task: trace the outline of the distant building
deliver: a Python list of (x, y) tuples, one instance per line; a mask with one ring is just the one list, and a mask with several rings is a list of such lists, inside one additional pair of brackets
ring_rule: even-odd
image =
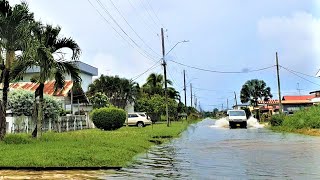
[[(88, 91), (88, 88), (90, 84), (91, 84), (93, 80), (93, 76), (98, 76), (98, 68), (92, 66), (88, 64), (84, 63), (80, 61), (75, 61), (76, 64), (80, 70), (80, 76), (82, 80), (81, 86), (84, 92)], [(27, 70), (25, 74), (20, 81), (21, 82), (30, 82), (32, 78), (40, 72), (40, 68), (35, 66)], [(71, 80), (71, 79), (70, 75), (66, 75), (66, 80)]]
[(283, 96), (282, 100), (283, 110), (285, 112), (292, 113), (301, 109), (302, 108), (310, 106), (314, 105), (313, 104), (312, 99), (315, 98), (315, 95), (300, 95), (296, 96)]

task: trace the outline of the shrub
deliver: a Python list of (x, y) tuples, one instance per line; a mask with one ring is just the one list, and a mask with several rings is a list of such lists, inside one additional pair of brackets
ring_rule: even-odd
[(270, 122), (271, 126), (281, 126), (282, 125), (285, 118), (285, 116), (283, 115), (274, 115), (272, 116), (271, 117)]
[(314, 106), (312, 107), (300, 110), (296, 112), (292, 115), (287, 117), (284, 121), (282, 125), (288, 127), (295, 129), (309, 128), (313, 128), (316, 129), (320, 128), (320, 120), (319, 116), (320, 112), (320, 107)]
[(5, 143), (6, 144), (28, 144), (32, 142), (31, 136), (30, 138), (27, 134), (9, 134), (5, 136), (3, 140)]
[(123, 110), (118, 108), (112, 107), (109, 108), (106, 108), (94, 109), (91, 114), (91, 117), (94, 124), (97, 128), (104, 130), (114, 130), (118, 129), (124, 125), (126, 118), (126, 112)]

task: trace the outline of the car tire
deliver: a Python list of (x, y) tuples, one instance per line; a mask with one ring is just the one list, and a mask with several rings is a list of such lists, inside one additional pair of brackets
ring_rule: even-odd
[(247, 122), (245, 121), (241, 124), (242, 128), (245, 128), (246, 130), (247, 126)]
[(229, 120), (229, 125), (230, 129), (233, 129), (234, 127), (234, 123), (230, 121)]
[(144, 127), (144, 123), (142, 122), (138, 122), (137, 125), (137, 127)]

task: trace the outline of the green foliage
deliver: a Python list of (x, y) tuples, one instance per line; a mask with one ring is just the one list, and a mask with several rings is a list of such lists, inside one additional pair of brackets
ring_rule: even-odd
[[(158, 114), (163, 115), (166, 113), (166, 108), (165, 97), (161, 96), (156, 94), (150, 97), (151, 98), (145, 97), (138, 99), (136, 105), (135, 103), (135, 107), (136, 111), (138, 111), (150, 113), (154, 113)], [(174, 100), (169, 98), (168, 100), (168, 104), (169, 116), (174, 117), (176, 117), (178, 112), (178, 103)]]
[(129, 80), (125, 78), (121, 78), (117, 76), (108, 76), (102, 75), (97, 79), (93, 82), (93, 83), (89, 85), (89, 89), (88, 94), (94, 94), (100, 92), (104, 94), (108, 97), (109, 102), (113, 105), (120, 108), (124, 109), (127, 104), (127, 102), (134, 102), (137, 97), (139, 96), (140, 88), (138, 84)]
[(263, 80), (253, 79), (252, 80), (248, 80), (242, 87), (240, 95), (241, 102), (244, 103), (250, 102), (252, 104), (250, 105), (257, 106), (258, 104), (258, 100), (268, 100), (268, 99), (273, 97), (271, 93), (271, 88), (266, 86), (266, 84)]
[(89, 100), (91, 104), (92, 104), (94, 109), (98, 108), (107, 107), (110, 105), (109, 100), (108, 102), (108, 98), (104, 93), (99, 92), (95, 93), (93, 96), (89, 96)]
[[(19, 116), (23, 115), (28, 116), (32, 116), (32, 114), (34, 107), (34, 93), (30, 92), (31, 91), (19, 90), (12, 90), (14, 91), (10, 91), (8, 98), (9, 99), (8, 108), (12, 110), (13, 114)], [(57, 100), (53, 98), (55, 97), (45, 95), (44, 98), (44, 117), (47, 118), (54, 118), (60, 115), (61, 109), (61, 103)]]
[(279, 114), (271, 116), (270, 123), (271, 126), (280, 126), (282, 125), (284, 120), (286, 117), (285, 115), (280, 115)]
[(91, 117), (94, 124), (97, 128), (104, 130), (114, 130), (118, 129), (124, 125), (126, 118), (126, 112), (123, 110), (118, 108), (112, 107), (109, 108), (106, 108), (94, 109), (91, 114)]
[(289, 127), (295, 129), (309, 128), (314, 129), (319, 129), (320, 127), (320, 117), (319, 119), (320, 111), (320, 107), (318, 106), (312, 106), (312, 107), (304, 109), (301, 110), (296, 112), (292, 115), (286, 117), (283, 122), (282, 126), (287, 127)]
[(27, 144), (32, 143), (32, 140), (30, 135), (24, 134), (9, 134), (4, 137), (3, 142), (6, 144)]

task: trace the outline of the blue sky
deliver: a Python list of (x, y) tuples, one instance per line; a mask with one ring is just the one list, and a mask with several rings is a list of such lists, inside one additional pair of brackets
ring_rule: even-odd
[[(168, 50), (179, 41), (189, 40), (189, 43), (180, 44), (167, 56), (168, 62), (168, 78), (173, 80), (175, 89), (182, 92), (183, 79), (182, 72), (185, 68), (187, 75), (187, 81), (193, 84), (195, 94), (205, 110), (212, 110), (218, 104), (218, 108), (229, 99), (230, 106), (234, 104), (233, 95), (234, 90), (239, 95), (241, 87), (247, 80), (256, 78), (264, 80), (272, 90), (274, 98), (278, 98), (277, 94), (276, 69), (274, 68), (259, 72), (244, 74), (219, 74), (200, 71), (181, 66), (170, 61), (172, 60), (189, 65), (212, 70), (227, 71), (241, 71), (245, 69), (252, 70), (275, 65), (275, 51), (279, 52), (279, 61), (281, 65), (296, 71), (315, 76), (320, 67), (320, 16), (319, 11), (320, 3), (312, 0), (223, 0), (204, 0), (200, 1), (182, 0), (171, 1), (167, 0), (158, 1), (152, 0), (100, 0), (115, 20), (132, 39), (137, 43), (140, 48), (133, 48), (127, 43), (128, 39), (98, 4), (97, 0), (90, 0), (110, 24), (102, 18), (90, 4), (88, 0), (82, 1), (70, 0), (66, 1), (60, 0), (53, 1), (45, 0), (28, 0), (30, 8), (34, 13), (37, 19), (41, 19), (45, 23), (60, 25), (64, 36), (71, 36), (80, 44), (83, 53), (80, 60), (98, 67), (101, 74), (116, 75), (130, 79), (143, 72), (161, 58), (161, 47), (159, 34), (161, 26), (166, 29), (166, 49)], [(282, 95), (294, 95), (298, 94), (297, 86), (298, 82), (302, 94), (306, 94), (310, 91), (320, 89), (320, 81), (315, 78), (302, 76), (315, 84), (309, 82), (281, 69), (281, 83)], [(153, 56), (153, 60), (144, 57), (138, 51), (146, 51)], [(112, 1), (133, 29), (128, 26), (122, 17), (113, 6)], [(145, 81), (147, 74), (136, 80), (141, 84)], [(158, 66), (151, 72), (162, 73), (162, 68)], [(123, 40), (113, 29), (114, 28), (127, 40)], [(188, 83), (187, 96), (190, 97), (190, 89)], [(21, 2), (16, 0), (9, 0), (14, 3)], [(141, 37), (139, 38), (132, 29)]]

